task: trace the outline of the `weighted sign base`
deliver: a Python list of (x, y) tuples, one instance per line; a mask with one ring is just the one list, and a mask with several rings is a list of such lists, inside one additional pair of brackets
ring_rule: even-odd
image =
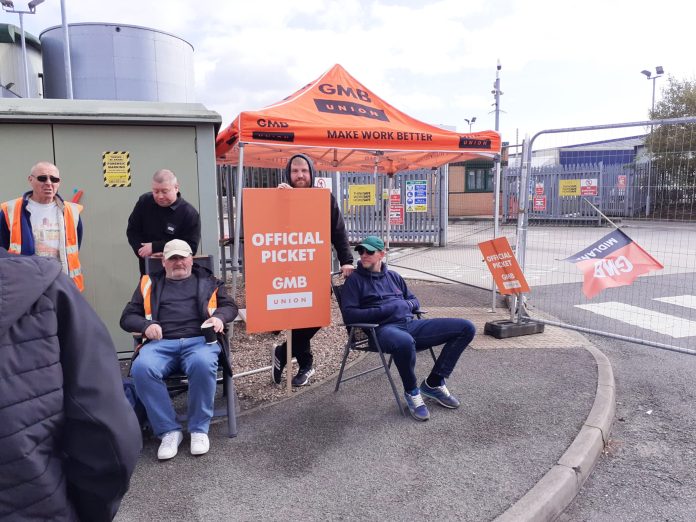
[(499, 320), (485, 323), (484, 334), (492, 336), (498, 339), (503, 339), (513, 337), (542, 333), (544, 330), (544, 324), (532, 321), (519, 323), (516, 323), (510, 320)]

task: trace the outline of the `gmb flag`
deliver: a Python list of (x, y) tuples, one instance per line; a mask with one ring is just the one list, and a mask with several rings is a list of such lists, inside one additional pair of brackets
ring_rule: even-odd
[(587, 298), (592, 298), (604, 289), (632, 284), (637, 277), (648, 272), (664, 268), (662, 264), (656, 260), (622, 231), (616, 229), (583, 250), (564, 260), (576, 264), (584, 276), (583, 292)]

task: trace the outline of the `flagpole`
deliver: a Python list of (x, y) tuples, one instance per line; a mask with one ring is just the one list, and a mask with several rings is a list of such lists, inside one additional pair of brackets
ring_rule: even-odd
[(593, 204), (587, 199), (587, 198), (583, 197), (581, 198), (588, 204), (602, 217), (609, 223), (617, 229), (619, 229), (618, 225), (617, 225), (610, 219), (598, 208)]

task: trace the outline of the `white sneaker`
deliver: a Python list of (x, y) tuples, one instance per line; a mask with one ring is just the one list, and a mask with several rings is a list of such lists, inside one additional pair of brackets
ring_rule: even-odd
[(192, 455), (202, 455), (208, 452), (210, 447), (209, 439), (207, 433), (195, 432), (191, 434), (191, 438), (190, 451)]
[(162, 437), (162, 441), (158, 450), (158, 460), (165, 460), (170, 459), (177, 455), (179, 446), (183, 440), (183, 433), (180, 431), (172, 431), (167, 433)]

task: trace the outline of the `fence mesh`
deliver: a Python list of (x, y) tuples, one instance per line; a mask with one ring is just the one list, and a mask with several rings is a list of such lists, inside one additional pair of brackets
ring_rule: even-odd
[[(635, 342), (685, 351), (696, 348), (696, 243), (695, 211), (696, 178), (694, 158), (696, 141), (695, 118), (681, 122), (657, 124), (642, 135), (628, 135), (636, 127), (623, 129), (630, 138), (606, 139), (604, 129), (540, 135), (533, 145), (533, 158), (528, 172), (529, 216), (525, 247), (525, 274), (533, 289), (528, 301), (530, 312), (552, 313), (566, 323), (584, 328), (591, 332), (627, 338)], [(610, 247), (600, 245), (592, 251), (587, 248), (604, 240), (618, 227), (633, 242), (623, 259), (604, 258)], [(650, 270), (631, 281), (640, 271), (635, 244), (657, 262)], [(514, 199), (514, 183), (521, 184), (520, 168), (512, 168), (506, 175), (506, 198)], [(594, 295), (588, 284), (601, 285), (617, 274), (627, 285), (607, 288)], [(572, 263), (566, 259), (580, 253), (589, 254), (589, 264)], [(583, 282), (589, 269), (590, 284)]]

